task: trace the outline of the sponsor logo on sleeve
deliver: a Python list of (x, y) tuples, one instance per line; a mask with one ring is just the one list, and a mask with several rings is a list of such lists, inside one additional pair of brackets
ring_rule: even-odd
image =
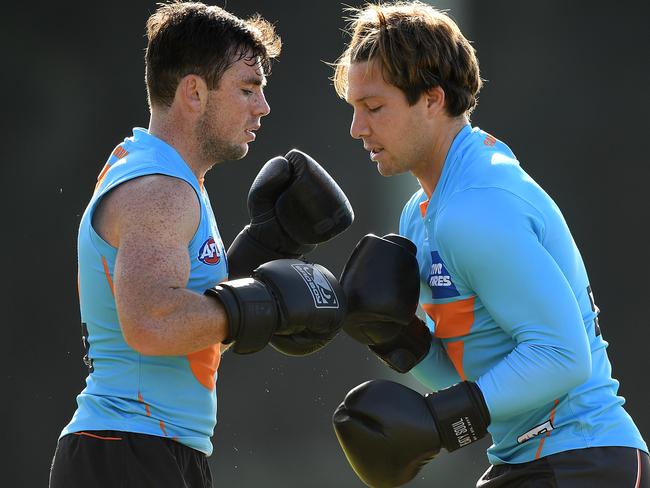
[(551, 431), (555, 429), (550, 419), (545, 422), (533, 428), (527, 432), (523, 434), (517, 438), (517, 442), (520, 444), (532, 439), (532, 438)]
[(495, 145), (497, 141), (497, 139), (492, 135), (488, 133), (486, 133), (486, 136), (483, 142), (483, 144), (489, 147), (491, 147)]
[(211, 235), (202, 245), (199, 250), (198, 259), (205, 264), (210, 265), (215, 265), (219, 263), (221, 258), (218, 246)]
[(449, 298), (459, 296), (460, 294), (452, 281), (451, 276), (437, 251), (431, 251), (432, 263), (427, 282), (432, 291), (432, 298), (435, 299)]
[(339, 308), (339, 300), (331, 285), (322, 272), (318, 270), (315, 266), (308, 264), (292, 264), (292, 266), (305, 282), (313, 298), (315, 307), (318, 308)]

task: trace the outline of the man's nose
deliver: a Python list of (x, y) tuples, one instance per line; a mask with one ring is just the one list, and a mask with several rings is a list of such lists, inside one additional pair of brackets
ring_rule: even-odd
[(257, 111), (256, 115), (263, 116), (267, 116), (270, 112), (270, 106), (268, 102), (265, 97), (264, 93), (261, 93)]
[(366, 119), (355, 110), (352, 120), (350, 128), (350, 133), (351, 137), (355, 139), (359, 139), (365, 136), (369, 135), (369, 128)]

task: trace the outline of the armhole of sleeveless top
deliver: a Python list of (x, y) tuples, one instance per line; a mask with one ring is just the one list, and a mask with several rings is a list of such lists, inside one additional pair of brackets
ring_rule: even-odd
[(198, 225), (192, 237), (187, 244), (188, 248), (194, 245), (195, 241), (204, 222), (205, 216), (203, 201), (198, 189), (187, 180), (179, 176), (165, 170), (165, 168), (158, 169), (154, 172), (143, 174), (127, 174), (102, 191), (102, 192), (97, 198), (93, 197), (92, 207), (89, 210), (88, 220), (89, 219), (88, 225), (90, 241), (97, 252), (102, 252), (98, 247), (106, 247), (117, 252), (117, 248), (105, 241), (94, 228), (93, 223), (94, 212), (99, 204), (109, 193), (122, 184), (140, 177), (155, 175), (162, 175), (178, 179), (184, 182), (193, 189), (198, 201), (200, 214)]

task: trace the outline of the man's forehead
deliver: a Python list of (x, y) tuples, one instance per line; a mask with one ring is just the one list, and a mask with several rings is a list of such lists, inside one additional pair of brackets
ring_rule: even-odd
[(380, 70), (374, 65), (376, 63), (362, 62), (360, 63), (353, 63), (348, 67), (347, 80), (346, 101), (351, 104), (360, 102), (366, 99), (382, 96), (383, 92), (390, 86), (384, 80)]
[(232, 64), (228, 69), (226, 73), (228, 74), (237, 80), (256, 85), (266, 86), (266, 76), (262, 66), (258, 58), (243, 57)]

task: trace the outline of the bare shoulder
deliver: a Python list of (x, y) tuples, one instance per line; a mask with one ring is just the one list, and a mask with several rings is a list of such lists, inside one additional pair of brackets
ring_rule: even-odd
[(121, 240), (145, 235), (154, 235), (162, 239), (181, 240), (186, 243), (190, 241), (197, 229), (200, 219), (200, 206), (196, 192), (188, 183), (180, 179), (164, 175), (146, 175), (126, 182), (120, 185), (103, 198), (93, 216), (93, 227), (105, 240), (115, 247), (120, 247)]

